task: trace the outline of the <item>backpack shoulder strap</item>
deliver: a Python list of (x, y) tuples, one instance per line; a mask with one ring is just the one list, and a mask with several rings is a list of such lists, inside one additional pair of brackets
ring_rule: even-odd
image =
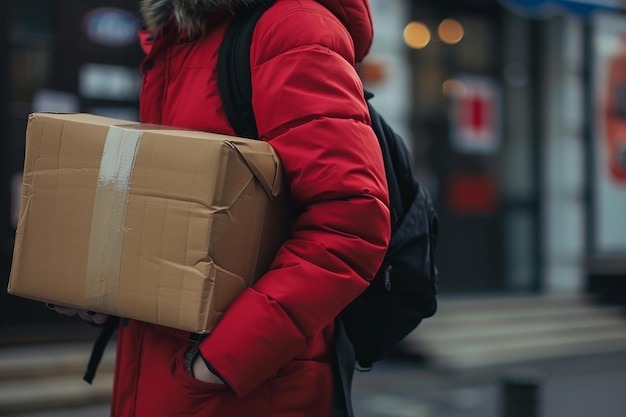
[(392, 233), (399, 227), (399, 220), (403, 218), (407, 210), (403, 202), (404, 200), (397, 175), (396, 160), (398, 159), (397, 144), (403, 143), (401, 138), (397, 135), (373, 106), (370, 101), (375, 95), (366, 89), (364, 95), (367, 103), (371, 121), (371, 126), (378, 140), (382, 154), (388, 188), (390, 203), (389, 207), (391, 216)]
[(255, 6), (239, 10), (233, 17), (226, 31), (219, 50), (217, 70), (218, 85), (221, 97), (222, 104), (229, 122), (236, 134), (241, 137), (257, 139), (258, 135), (252, 104), (252, 89), (250, 63), (250, 47), (253, 33), (257, 22), (264, 12), (275, 1), (264, 1)]
[(119, 317), (109, 316), (106, 322), (102, 326), (95, 325), (101, 327), (101, 331), (94, 345), (88, 362), (86, 371), (82, 379), (91, 385), (95, 377), (96, 371), (104, 354), (104, 351), (108, 343), (117, 329), (120, 321)]

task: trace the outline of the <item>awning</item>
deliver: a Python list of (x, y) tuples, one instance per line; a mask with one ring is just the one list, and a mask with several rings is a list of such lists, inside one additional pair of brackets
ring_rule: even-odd
[(506, 7), (516, 12), (538, 16), (547, 16), (562, 12), (568, 12), (585, 15), (598, 10), (619, 10), (626, 9), (626, 0), (497, 0)]

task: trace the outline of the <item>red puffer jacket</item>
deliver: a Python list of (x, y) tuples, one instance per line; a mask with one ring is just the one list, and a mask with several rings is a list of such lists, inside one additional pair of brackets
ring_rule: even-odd
[[(281, 247), (269, 272), (235, 301), (200, 346), (201, 354), (228, 385), (215, 385), (196, 380), (184, 370), (184, 355), (191, 344), (188, 333), (132, 320), (123, 320), (119, 332), (112, 415), (116, 417), (216, 416), (223, 417), (312, 416), (331, 416), (333, 384), (331, 365), (335, 316), (362, 291), (379, 267), (387, 247), (390, 233), (385, 176), (378, 143), (369, 125), (369, 117), (355, 63), (366, 54), (372, 39), (372, 29), (367, 0), (278, 0), (260, 19), (253, 37), (251, 51), (253, 102), (260, 138), (270, 142), (281, 157), (293, 204), (300, 213), (293, 226), (293, 237)], [(218, 49), (230, 16), (226, 8), (233, 0), (171, 0), (176, 17), (165, 20), (151, 37), (142, 36), (147, 55), (142, 65), (141, 121), (233, 135), (221, 106), (215, 71)], [(158, 19), (163, 0), (144, 0), (142, 6), (149, 24)], [(193, 36), (194, 25), (200, 15), (205, 29), (201, 36)]]

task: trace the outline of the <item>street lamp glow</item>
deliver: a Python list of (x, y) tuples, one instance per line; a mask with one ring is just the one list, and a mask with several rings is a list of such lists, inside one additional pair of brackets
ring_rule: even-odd
[(405, 28), (403, 32), (403, 36), (406, 44), (410, 47), (414, 49), (421, 49), (427, 46), (431, 39), (430, 31), (427, 26), (422, 23), (418, 22), (410, 22)]
[(459, 42), (464, 36), (464, 30), (462, 25), (456, 20), (447, 18), (441, 22), (438, 28), (438, 35), (442, 42), (449, 44), (455, 44)]

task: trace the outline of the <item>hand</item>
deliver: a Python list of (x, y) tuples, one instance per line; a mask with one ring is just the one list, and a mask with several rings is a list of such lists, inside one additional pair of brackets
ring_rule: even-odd
[(204, 382), (215, 384), (224, 384), (224, 381), (208, 369), (204, 361), (199, 354), (195, 359), (192, 365), (192, 370), (194, 378)]
[(90, 322), (97, 324), (103, 324), (107, 320), (108, 316), (107, 314), (90, 311), (82, 310), (66, 307), (46, 304), (48, 308), (53, 310), (60, 314), (68, 316), (73, 316), (78, 315), (81, 319), (85, 321)]

